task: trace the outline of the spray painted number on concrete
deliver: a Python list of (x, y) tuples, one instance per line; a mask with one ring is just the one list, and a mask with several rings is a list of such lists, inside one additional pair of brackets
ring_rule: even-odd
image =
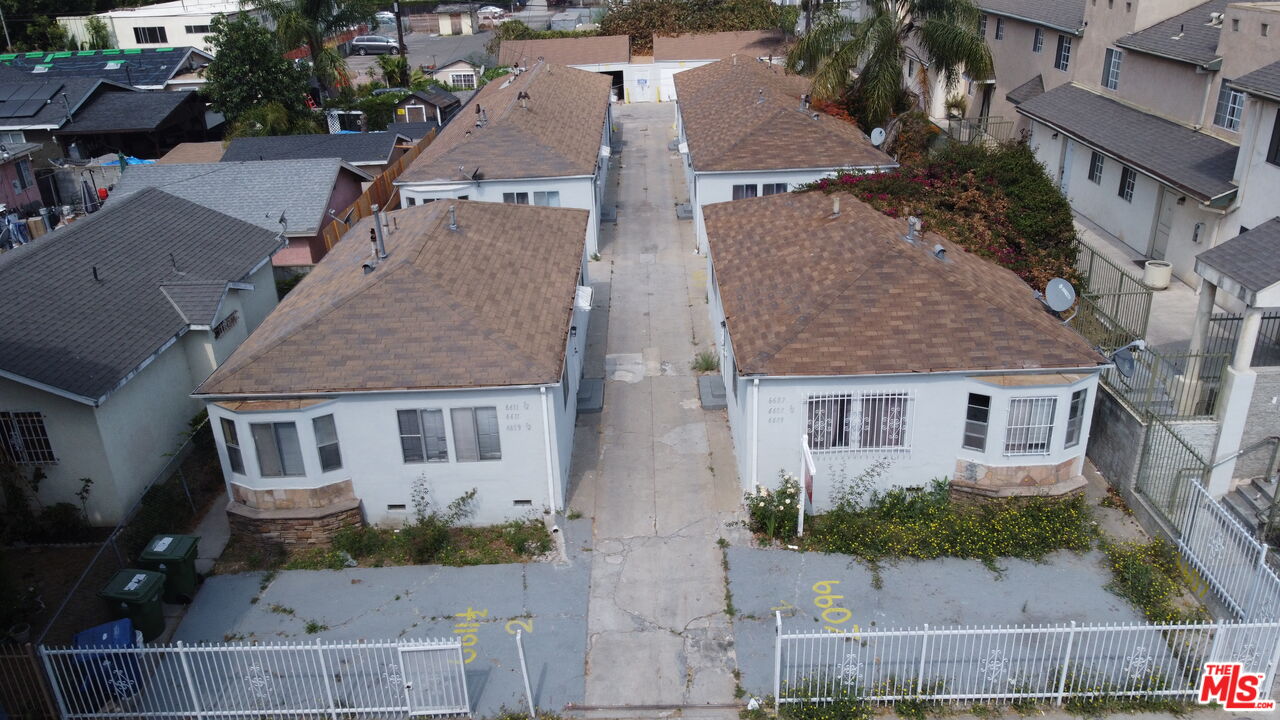
[[(477, 656), (476, 646), (478, 642), (477, 630), (480, 626), (480, 619), (488, 617), (488, 609), (477, 610), (469, 606), (466, 611), (454, 614), (454, 618), (460, 620), (455, 623), (453, 634), (459, 635), (465, 664), (471, 663)], [(504, 627), (507, 634), (515, 635), (518, 630), (527, 633), (533, 633), (533, 618), (518, 618), (505, 622)]]
[(852, 613), (846, 608), (840, 606), (836, 601), (844, 599), (843, 595), (834, 594), (835, 586), (841, 581), (818, 581), (811, 586), (815, 596), (813, 603), (819, 609), (821, 618), (825, 622), (824, 629), (829, 632), (841, 633), (848, 632), (856, 632), (860, 629), (857, 624), (844, 626), (852, 620)]

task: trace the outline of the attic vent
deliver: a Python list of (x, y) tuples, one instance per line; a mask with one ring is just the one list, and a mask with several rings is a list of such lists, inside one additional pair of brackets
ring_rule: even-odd
[(106, 70), (111, 70), (120, 69), (124, 65), (123, 61), (116, 60), (112, 60), (107, 62), (104, 68)]
[(932, 254), (937, 259), (943, 261), (947, 261), (946, 249), (940, 244), (935, 244)]
[(757, 91), (758, 92), (756, 102), (756, 104), (763, 104), (765, 101), (764, 95), (764, 91), (762, 88)]
[(920, 231), (922, 227), (922, 222), (917, 216), (910, 216), (908, 219), (908, 234), (902, 239), (911, 244), (916, 244), (918, 240)]
[(32, 70), (33, 73), (43, 73), (48, 72), (52, 65), (46, 64), (40, 64), (33, 67)]

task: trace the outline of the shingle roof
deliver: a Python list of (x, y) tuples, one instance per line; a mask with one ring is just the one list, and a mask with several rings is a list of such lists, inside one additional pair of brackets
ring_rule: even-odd
[[(489, 83), (470, 101), (471, 110), (464, 110), (462, 115), (449, 123), (398, 179), (397, 183), (470, 180), (478, 175), (486, 179), (509, 178), (583, 176), (595, 173), (610, 94), (611, 77), (542, 62), (517, 75)], [(524, 91), (530, 95), (525, 109), (517, 96)], [(485, 125), (479, 127), (479, 110), (484, 109)]]
[[(159, 89), (177, 74), (191, 67), (209, 62), (213, 57), (192, 47), (175, 47), (119, 50), (91, 50), (72, 52), (43, 52), (0, 55), (0, 60), (12, 69), (34, 77), (75, 77), (108, 79), (122, 84)], [(35, 67), (45, 67), (41, 73), (34, 73)]]
[(1084, 25), (1085, 0), (978, 0), (976, 4), (982, 11), (1033, 23), (1075, 34), (1079, 34)]
[(1229, 82), (1232, 87), (1251, 94), (1264, 97), (1276, 102), (1280, 102), (1280, 61), (1265, 66), (1244, 75)]
[(56, 134), (93, 134), (119, 132), (145, 132), (157, 130), (163, 126), (185, 105), (192, 107), (198, 105), (203, 116), (204, 101), (193, 92), (145, 91), (130, 93), (107, 92), (98, 94), (87, 102), (80, 111), (73, 115), (73, 120), (57, 130)]
[(1038, 74), (1026, 82), (1010, 91), (1006, 95), (1006, 99), (1016, 105), (1031, 99), (1045, 93), (1042, 75)]
[[(34, 81), (22, 76), (15, 80), (16, 75), (11, 72), (0, 72), (0, 93), (13, 93), (7, 97), (20, 97), (24, 94), (57, 99), (53, 102), (40, 102), (27, 108), (13, 110), (18, 116), (0, 117), (0, 128), (23, 128), (27, 129), (50, 126), (59, 127), (65, 122), (68, 115), (68, 106), (73, 116), (93, 96), (99, 92), (133, 92), (133, 90), (114, 83), (93, 78), (63, 78)], [(64, 92), (67, 97), (66, 105), (60, 99)], [(0, 67), (0, 71), (8, 69)]]
[(33, 243), (0, 255), (0, 286), (5, 287), (5, 301), (0, 304), (0, 370), (91, 400), (102, 399), (162, 346), (189, 326), (161, 287), (196, 281), (225, 284), (242, 280), (281, 246), (276, 234), (154, 189), (109, 202), (104, 209)]
[(268, 230), (279, 231), (279, 216), (284, 212), (290, 236), (310, 236), (318, 232), (322, 226), (339, 173), (350, 172), (367, 181), (369, 176), (335, 158), (309, 160), (285, 160), (271, 161), (141, 165), (128, 167), (117, 182), (113, 194), (120, 197), (154, 187)]
[(1051, 125), (1106, 153), (1202, 200), (1209, 200), (1234, 190), (1233, 178), (1238, 147), (1209, 135), (1134, 108), (1074, 84), (1066, 84), (1016, 106), (1018, 112)]
[(160, 289), (174, 306), (181, 316), (184, 322), (194, 325), (211, 325), (227, 289), (227, 283), (219, 281), (187, 281), (162, 283)]
[(453, 93), (438, 87), (433, 86), (424, 91), (414, 91), (410, 93), (409, 97), (415, 98), (436, 107), (443, 109), (462, 104), (460, 98)]
[(384, 164), (388, 162), (395, 148), (396, 143), (405, 139), (396, 132), (392, 130), (380, 132), (299, 135), (235, 138), (227, 147), (221, 161), (228, 162), (259, 160), (284, 160), (322, 158), (339, 158), (353, 165), (372, 164)]
[(417, 141), (424, 137), (433, 130), (439, 131), (440, 127), (434, 120), (424, 122), (399, 122), (393, 123), (390, 127), (397, 132), (406, 136), (412, 141)]
[(695, 171), (715, 171), (808, 168), (834, 168), (856, 166), (893, 166), (895, 160), (875, 147), (856, 126), (826, 114), (801, 110), (801, 95), (809, 91), (809, 80), (783, 72), (782, 67), (743, 56), (737, 56), (674, 74), (681, 118)]
[(1220, 57), (1217, 49), (1221, 32), (1221, 26), (1208, 25), (1210, 13), (1223, 12), (1232, 0), (1211, 0), (1137, 32), (1128, 34), (1117, 40), (1115, 44), (1119, 47), (1203, 66), (1210, 65)]
[(192, 142), (180, 143), (162, 157), (157, 160), (157, 164), (218, 163), (224, 153), (224, 147), (222, 141), (210, 141), (206, 142)]
[[(739, 371), (744, 374), (787, 375), (853, 375), (890, 373), (1090, 367), (1106, 363), (1084, 339), (1047, 312), (1019, 277), (930, 232), (923, 233), (916, 246), (905, 242), (906, 220), (889, 218), (850, 195), (841, 195), (841, 215), (831, 218), (833, 198), (817, 191), (768, 196), (706, 206), (704, 211), (710, 251)], [(931, 250), (939, 243), (946, 249), (946, 261), (936, 260)]]
[(654, 61), (720, 60), (736, 54), (753, 58), (782, 57), (785, 53), (785, 35), (779, 30), (758, 30), (709, 33), (691, 33), (668, 37), (658, 36), (653, 37)]
[(499, 65), (522, 66), (535, 62), (540, 58), (549, 63), (568, 66), (611, 63), (630, 63), (629, 37), (625, 35), (523, 40), (506, 40), (501, 43), (499, 53)]
[[(477, 387), (551, 383), (560, 379), (589, 214), (582, 210), (452, 200), (388, 212), (387, 257), (367, 275), (361, 266), (369, 260), (372, 217), (360, 220), (245, 342), (198, 390), (200, 394), (233, 396), (311, 392)], [(448, 229), (450, 207), (456, 207), (457, 231)]]
[(1280, 218), (1274, 218), (1197, 255), (1197, 266), (1203, 263), (1231, 278), (1248, 290), (1256, 293), (1280, 282)]

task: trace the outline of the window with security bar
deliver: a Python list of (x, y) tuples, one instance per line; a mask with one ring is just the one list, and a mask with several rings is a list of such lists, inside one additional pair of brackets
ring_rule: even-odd
[(1032, 397), (1011, 399), (1006, 430), (1005, 455), (1046, 455), (1050, 452), (1057, 398), (1053, 397)]
[(808, 432), (812, 450), (837, 450), (905, 452), (910, 450), (911, 409), (911, 395), (904, 392), (877, 393), (813, 396), (808, 399)]
[(0, 451), (15, 463), (21, 465), (53, 464), (57, 462), (50, 443), (41, 412), (0, 412)]

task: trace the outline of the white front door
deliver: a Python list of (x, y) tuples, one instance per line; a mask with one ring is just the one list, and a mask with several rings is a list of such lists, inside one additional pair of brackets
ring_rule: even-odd
[(1060, 188), (1064, 196), (1069, 197), (1069, 183), (1074, 145), (1074, 142), (1069, 138), (1063, 137), (1064, 142), (1059, 171), (1060, 179)]

